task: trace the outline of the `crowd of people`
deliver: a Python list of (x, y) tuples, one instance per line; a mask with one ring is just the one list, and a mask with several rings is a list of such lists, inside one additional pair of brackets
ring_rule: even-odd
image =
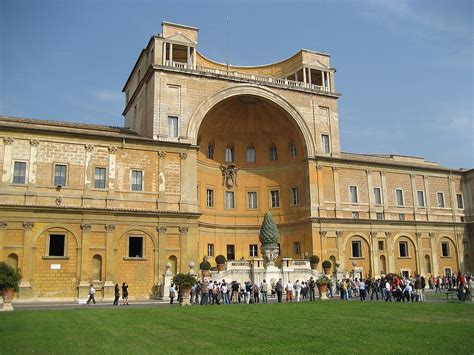
[[(344, 278), (333, 282), (331, 278), (327, 286), (327, 297), (332, 298), (339, 296), (341, 300), (359, 299), (362, 301), (371, 300), (407, 302), (422, 302), (426, 301), (425, 292), (427, 288), (441, 293), (441, 289), (451, 290), (455, 289), (458, 293), (458, 298), (462, 301), (469, 297), (474, 286), (474, 278), (460, 274), (456, 276), (448, 277), (427, 278), (417, 275), (411, 278), (405, 278), (391, 274), (375, 279)], [(274, 298), (280, 303), (286, 295), (286, 302), (299, 302), (303, 300), (315, 301), (319, 294), (316, 280), (311, 276), (310, 279), (303, 281), (298, 280), (294, 282), (288, 281), (284, 284), (281, 278), (276, 282), (268, 282), (264, 279), (260, 284), (247, 281), (242, 284), (236, 281), (231, 282), (206, 280), (198, 281), (192, 288), (190, 298), (191, 303), (197, 305), (213, 305), (237, 303), (253, 304), (260, 303), (268, 303), (268, 298)], [(182, 296), (174, 285), (170, 287), (170, 303), (172, 304), (177, 296), (179, 303)]]

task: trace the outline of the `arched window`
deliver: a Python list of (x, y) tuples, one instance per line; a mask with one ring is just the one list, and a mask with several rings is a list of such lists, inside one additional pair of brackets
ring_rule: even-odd
[(290, 158), (293, 158), (297, 156), (297, 152), (296, 145), (292, 142), (290, 142), (289, 145), (289, 152)]
[(177, 257), (173, 255), (171, 255), (168, 260), (171, 265), (170, 270), (174, 276), (177, 272)]
[(101, 281), (102, 277), (102, 259), (101, 255), (94, 255), (92, 259), (92, 279), (95, 281)]
[(269, 157), (270, 161), (277, 161), (278, 159), (277, 149), (275, 145), (273, 143), (269, 148)]
[(234, 147), (232, 145), (228, 145), (225, 150), (225, 162), (234, 162)]
[(207, 150), (206, 155), (207, 159), (213, 159), (214, 157), (214, 144), (210, 143), (209, 143), (207, 147)]
[(425, 274), (430, 274), (431, 272), (431, 264), (430, 257), (429, 255), (425, 255), (425, 260), (424, 264)]
[(386, 272), (386, 259), (384, 255), (382, 255), (381, 257), (380, 255), (379, 264), (379, 269), (381, 274), (385, 274)]
[(250, 143), (247, 147), (246, 158), (247, 162), (251, 162), (251, 163), (255, 162), (256, 158), (255, 149), (253, 145), (251, 144)]
[(15, 269), (18, 269), (18, 258), (17, 254), (13, 253), (11, 254), (9, 254), (7, 258), (7, 264)]

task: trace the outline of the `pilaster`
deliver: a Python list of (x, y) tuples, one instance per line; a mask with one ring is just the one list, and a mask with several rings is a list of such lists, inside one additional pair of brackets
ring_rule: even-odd
[(337, 231), (336, 232), (336, 241), (338, 253), (338, 262), (340, 263), (339, 267), (341, 270), (345, 270), (346, 267), (345, 262), (345, 252), (343, 248), (343, 238), (344, 232), (341, 230)]
[(435, 240), (435, 233), (429, 232), (431, 233), (428, 233), (430, 239), (430, 243), (432, 259), (432, 272), (435, 276), (439, 275), (438, 249)]
[(370, 260), (371, 269), (372, 271), (371, 276), (374, 277), (379, 275), (380, 274), (378, 258), (377, 232), (373, 231), (369, 233), (371, 243)]
[(338, 172), (339, 168), (337, 167), (333, 167), (334, 186), (335, 206), (335, 218), (342, 217), (341, 213), (340, 202), (340, 197), (339, 178)]
[(417, 270), (416, 273), (421, 275), (423, 271), (422, 268), (422, 259), (423, 261), (422, 252), (422, 233), (417, 232), (415, 233), (416, 243), (416, 266)]
[(4, 261), (7, 259), (7, 255), (4, 255), (4, 250), (5, 240), (8, 223), (4, 221), (0, 221), (0, 261)]
[(22, 272), (22, 280), (19, 287), (19, 299), (31, 299), (33, 295), (32, 292), (32, 283), (33, 279), (35, 251), (33, 247), (33, 231), (34, 223), (30, 221), (22, 223), (23, 229), (23, 249)]
[(184, 152), (180, 153), (181, 162), (180, 167), (180, 182), (181, 192), (180, 207), (180, 211), (185, 212), (197, 212), (197, 188), (196, 190), (197, 182), (197, 152), (194, 150), (189, 150), (188, 152)]
[(392, 232), (385, 232), (387, 249), (387, 261), (388, 273), (394, 273), (395, 271), (395, 255), (393, 254), (393, 250), (394, 244), (393, 246)]
[(79, 294), (78, 298), (81, 299), (87, 298), (88, 294), (90, 273), (89, 265), (90, 265), (89, 253), (90, 239), (91, 224), (86, 224), (84, 223), (80, 225), (81, 231), (81, 240), (80, 259)]
[(116, 252), (114, 249), (114, 237), (115, 225), (111, 224), (105, 225), (106, 249), (106, 261), (105, 265), (106, 275), (104, 286), (104, 299), (114, 299), (115, 282), (116, 280), (115, 269), (117, 261), (116, 258)]
[(157, 262), (157, 270), (158, 270), (157, 274), (158, 276), (163, 274), (165, 270), (165, 256), (166, 240), (166, 236), (167, 228), (163, 226), (160, 226), (156, 228), (158, 239)]
[(14, 139), (10, 137), (6, 137), (3, 139), (4, 149), (3, 164), (2, 185), (2, 189), (4, 190), (8, 189), (8, 185), (10, 184), (12, 178), (11, 174), (12, 158), (13, 145)]

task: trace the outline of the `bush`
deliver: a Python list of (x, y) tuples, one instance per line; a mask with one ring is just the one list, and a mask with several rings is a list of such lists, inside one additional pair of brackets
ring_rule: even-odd
[(216, 263), (219, 264), (225, 264), (226, 260), (226, 258), (222, 255), (217, 255), (215, 258)]
[(211, 265), (208, 261), (204, 261), (200, 263), (200, 270), (209, 270), (211, 269)]
[(310, 263), (317, 264), (319, 263), (320, 259), (319, 257), (315, 255), (311, 255), (310, 258)]
[(180, 287), (191, 287), (195, 285), (197, 281), (194, 275), (181, 273), (178, 273), (178, 274), (174, 276), (172, 280), (174, 284), (179, 286)]
[(18, 292), (18, 287), (22, 277), (20, 271), (12, 267), (4, 262), (0, 262), (0, 291), (7, 289), (13, 289)]
[(316, 281), (316, 284), (319, 286), (324, 285), (328, 285), (330, 282), (331, 281), (329, 277), (325, 276), (323, 276), (319, 277)]
[(330, 269), (332, 265), (332, 263), (328, 260), (324, 260), (326, 261), (323, 261), (322, 265), (323, 269)]

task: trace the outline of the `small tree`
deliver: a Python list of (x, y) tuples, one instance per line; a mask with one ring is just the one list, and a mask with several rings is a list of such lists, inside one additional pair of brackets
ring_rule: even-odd
[(217, 255), (215, 258), (216, 264), (225, 264), (226, 260), (226, 258), (222, 255)]
[(310, 258), (310, 263), (314, 264), (318, 264), (320, 260), (320, 258), (319, 257), (315, 255), (311, 255)]
[(181, 273), (178, 273), (178, 274), (174, 276), (172, 282), (180, 288), (184, 288), (191, 287), (195, 285), (197, 281), (194, 275)]
[(330, 269), (332, 265), (332, 263), (328, 260), (324, 260), (326, 261), (323, 261), (322, 265), (323, 269)]
[(0, 291), (2, 292), (6, 289), (12, 289), (18, 291), (20, 282), (22, 277), (20, 270), (17, 270), (4, 262), (0, 262)]
[(210, 270), (211, 268), (211, 264), (206, 260), (200, 263), (200, 270)]

